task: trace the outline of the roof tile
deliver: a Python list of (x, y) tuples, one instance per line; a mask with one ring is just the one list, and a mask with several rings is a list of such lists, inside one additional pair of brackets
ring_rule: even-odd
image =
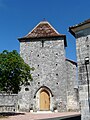
[(44, 21), (41, 22), (30, 32), (25, 36), (22, 38), (34, 38), (47, 37), (53, 37), (58, 36), (56, 37), (62, 36), (66, 36), (61, 34), (60, 34), (48, 23), (50, 22)]

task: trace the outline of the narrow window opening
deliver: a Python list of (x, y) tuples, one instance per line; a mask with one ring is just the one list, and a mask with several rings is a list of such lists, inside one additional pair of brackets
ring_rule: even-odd
[(37, 83), (40, 84), (40, 82)]
[(57, 67), (57, 64), (56, 65)]
[(58, 76), (57, 72), (56, 75), (57, 76)]
[(86, 46), (89, 47), (89, 45)]
[(29, 88), (25, 88), (25, 91), (29, 91)]
[(86, 37), (86, 42), (88, 39), (88, 37)]
[(39, 54), (36, 56), (39, 57)]
[(42, 39), (42, 47), (44, 47), (44, 41)]

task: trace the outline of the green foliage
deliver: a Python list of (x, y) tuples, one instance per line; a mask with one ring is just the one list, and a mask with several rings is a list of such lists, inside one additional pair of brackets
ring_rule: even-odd
[(14, 93), (18, 93), (19, 89), (20, 91), (20, 86), (24, 84), (28, 84), (26, 83), (30, 80), (32, 80), (32, 75), (31, 77), (30, 71), (34, 69), (32, 68), (30, 68), (29, 65), (28, 66), (20, 56), (16, 50), (11, 51), (13, 52), (7, 52), (9, 51), (5, 50), (1, 53), (0, 54), (0, 91), (4, 91)]

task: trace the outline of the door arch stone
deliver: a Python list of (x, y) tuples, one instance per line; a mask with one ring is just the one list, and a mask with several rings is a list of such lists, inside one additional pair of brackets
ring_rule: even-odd
[(36, 92), (34, 96), (34, 100), (35, 98), (37, 109), (36, 107), (37, 111), (43, 111), (41, 110), (45, 111), (48, 110), (46, 111), (52, 110), (52, 99), (53, 95), (51, 91), (48, 87), (42, 86), (36, 91)]

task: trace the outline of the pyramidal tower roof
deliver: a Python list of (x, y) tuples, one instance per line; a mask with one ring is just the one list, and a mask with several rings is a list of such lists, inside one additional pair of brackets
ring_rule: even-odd
[(59, 36), (64, 37), (66, 36), (62, 34), (60, 34), (52, 27), (52, 26), (49, 22), (45, 21), (41, 21), (36, 27), (25, 36), (23, 37), (18, 39), (18, 40), (25, 39), (39, 38), (53, 37), (61, 37)]

